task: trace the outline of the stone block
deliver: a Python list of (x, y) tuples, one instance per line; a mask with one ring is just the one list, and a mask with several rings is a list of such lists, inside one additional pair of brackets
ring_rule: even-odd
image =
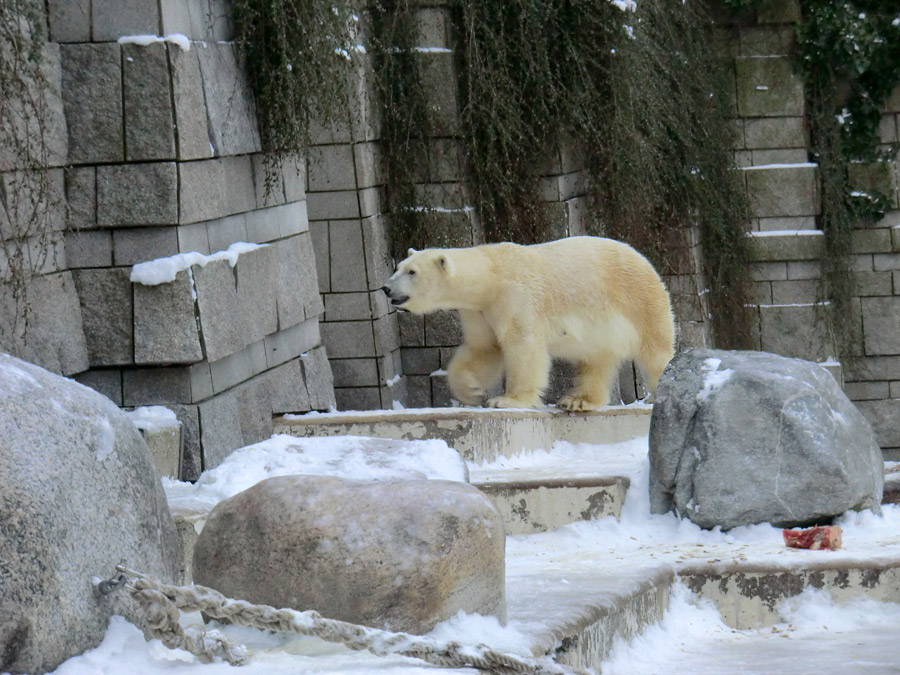
[(97, 167), (97, 197), (98, 225), (103, 226), (118, 226), (175, 224), (178, 219), (178, 180), (175, 162), (150, 163), (102, 166)]
[(847, 382), (844, 386), (844, 391), (850, 399), (854, 401), (869, 400), (877, 400), (889, 397), (889, 383), (885, 381), (880, 382)]
[(810, 234), (768, 234), (750, 237), (750, 253), (752, 261), (782, 261), (817, 260), (821, 258), (824, 247), (824, 236), (821, 231), (810, 231)]
[(751, 279), (754, 281), (772, 281), (777, 280), (781, 281), (788, 280), (787, 263), (783, 262), (775, 262), (773, 263), (761, 262), (751, 264)]
[(295, 158), (284, 158), (282, 165), (282, 178), (284, 186), (285, 202), (291, 202), (302, 201), (306, 199), (306, 191), (307, 177), (306, 173), (307, 167), (306, 163), (303, 159)]
[(853, 274), (855, 293), (860, 296), (890, 296), (893, 292), (892, 275), (888, 272), (858, 272)]
[(332, 374), (325, 347), (317, 347), (302, 355), (301, 359), (306, 384), (310, 399), (310, 405), (313, 410), (327, 410), (335, 408), (335, 394)]
[(65, 170), (64, 175), (65, 197), (67, 208), (67, 225), (71, 228), (88, 228), (96, 226), (96, 167), (70, 167)]
[(398, 321), (401, 339), (401, 346), (406, 347), (425, 346), (425, 317), (407, 312), (398, 312)]
[[(77, 292), (71, 272), (66, 271), (35, 277), (25, 286), (24, 297), (15, 299), (10, 285), (0, 285), (0, 351), (6, 352), (59, 374), (69, 375), (87, 370), (89, 365), (87, 348), (83, 330), (83, 322)], [(27, 328), (21, 314), (26, 305), (31, 312)]]
[(790, 149), (760, 149), (751, 151), (751, 166), (764, 166), (776, 164), (801, 164), (806, 162), (808, 158), (808, 154), (807, 150), (800, 148)]
[(318, 292), (314, 254), (312, 247), (312, 237), (308, 234), (301, 234), (287, 239), (281, 240), (273, 244), (275, 260), (273, 269), (275, 287), (273, 292), (277, 294), (277, 307), (278, 325), (282, 327), (292, 326), (306, 319), (318, 316), (323, 312), (322, 302)]
[(896, 169), (896, 162), (873, 162), (871, 163), (849, 163), (848, 168), (848, 182), (855, 191), (861, 191), (867, 193), (880, 193), (889, 199), (893, 208), (898, 207)]
[(772, 303), (776, 305), (799, 304), (806, 304), (813, 303), (824, 300), (822, 296), (822, 289), (818, 280), (791, 280), (789, 281), (775, 281), (771, 282), (772, 292)]
[(20, 86), (15, 92), (5, 95), (3, 105), (9, 109), (4, 118), (10, 123), (4, 129), (5, 142), (0, 147), (0, 171), (61, 166), (67, 163), (68, 143), (66, 118), (61, 90), (62, 72), (60, 46), (54, 43), (45, 43), (40, 51), (40, 62), (29, 62), (17, 73)]
[(209, 365), (214, 394), (218, 394), (250, 379), (254, 376), (266, 370), (266, 353), (264, 341), (260, 341), (252, 344), (238, 351), (234, 352), (214, 361), (210, 361)]
[(64, 177), (62, 169), (51, 169), (45, 172), (16, 171), (0, 174), (0, 192), (3, 196), (3, 207), (0, 211), (0, 240), (19, 239), (35, 236), (39, 230), (49, 233), (61, 232), (65, 227)]
[(892, 252), (891, 232), (888, 228), (877, 229), (853, 230), (851, 234), (852, 240), (852, 249), (854, 253), (888, 253)]
[(62, 94), (69, 141), (68, 161), (73, 164), (123, 161), (124, 157), (124, 140), (122, 100), (121, 53), (119, 44), (114, 42), (99, 44), (73, 44), (60, 46), (62, 69)]
[(361, 217), (366, 218), (380, 214), (382, 210), (381, 203), (381, 192), (379, 188), (367, 188), (358, 191), (359, 210)]
[(233, 269), (227, 260), (212, 261), (203, 267), (193, 267), (201, 330), (207, 358), (212, 362), (222, 358), (260, 340), (277, 329), (274, 271), (276, 263), (274, 248), (267, 246), (242, 254)]
[(761, 24), (786, 23), (795, 23), (800, 21), (802, 17), (801, 14), (800, 3), (796, 0), (764, 0), (757, 5), (757, 21)]
[(207, 400), (197, 406), (200, 420), (200, 444), (203, 455), (203, 469), (207, 470), (217, 467), (233, 450), (244, 446), (240, 418), (241, 410), (236, 391), (230, 391)]
[(740, 26), (740, 55), (750, 57), (761, 57), (792, 55), (795, 44), (795, 32), (793, 26)]
[(132, 285), (129, 278), (130, 270), (121, 268), (81, 269), (72, 273), (78, 293), (90, 367), (125, 365), (133, 364), (134, 353)]
[[(177, 48), (169, 51), (172, 68), (173, 96), (175, 119), (177, 130), (178, 160), (188, 160), (210, 158), (214, 153), (210, 140), (206, 104), (203, 91), (203, 83), (197, 49), (185, 52)], [(164, 0), (164, 3), (175, 3), (184, 5), (183, 0)], [(188, 3), (193, 7), (197, 3)]]
[(329, 225), (327, 221), (310, 222), (310, 230), (314, 251), (319, 292), (326, 293), (331, 292), (330, 277), (330, 258)]
[(301, 360), (296, 358), (267, 373), (264, 377), (265, 385), (268, 390), (273, 414), (278, 414), (304, 412), (310, 410), (310, 401), (305, 382)]
[(191, 391), (191, 401), (196, 402), (206, 400), (214, 395), (210, 364), (205, 360), (188, 367), (189, 372)]
[(376, 355), (381, 356), (387, 355), (400, 348), (400, 339), (399, 328), (396, 318), (396, 314), (391, 314), (377, 319), (372, 322), (375, 342)]
[(457, 87), (446, 85), (457, 81), (457, 76), (454, 60), (454, 54), (450, 52), (427, 52), (418, 54), (420, 71), (426, 99), (429, 103), (433, 126), (435, 136), (447, 137), (456, 135), (459, 130), (459, 111)]
[(329, 354), (334, 358), (374, 357), (376, 353), (372, 322), (364, 321), (343, 321), (337, 322), (322, 323), (320, 327), (323, 343), (327, 347)]
[(900, 447), (900, 399), (888, 399), (877, 401), (860, 401), (855, 404), (872, 426), (880, 446), (886, 448), (895, 448)]
[(833, 356), (836, 352), (828, 330), (826, 317), (819, 313), (827, 311), (827, 306), (819, 305), (801, 305), (797, 306), (760, 306), (760, 326), (762, 350), (786, 356), (816, 361), (821, 361)]
[(891, 254), (874, 254), (872, 257), (873, 270), (877, 271), (900, 270), (900, 254), (893, 253)]
[(285, 203), (284, 169), (282, 165), (275, 164), (270, 156), (260, 153), (251, 156), (252, 167), (257, 209), (263, 209)]
[(366, 143), (357, 143), (352, 146), (355, 169), (356, 181), (356, 187), (359, 189), (365, 189), (380, 185), (383, 181), (379, 177), (379, 168), (382, 164), (380, 148), (380, 143), (372, 142)]
[(227, 202), (224, 166), (219, 160), (211, 159), (198, 161), (178, 163), (179, 185), (178, 199), (179, 209), (179, 223), (183, 224), (215, 219), (229, 215), (225, 206)]
[(870, 356), (891, 355), (900, 354), (900, 297), (865, 297), (861, 299), (863, 322), (865, 353)]
[(880, 123), (878, 132), (879, 140), (883, 143), (895, 143), (898, 139), (898, 134), (897, 117), (894, 113), (883, 115)]
[(156, 228), (133, 228), (113, 230), (113, 246), (115, 265), (129, 266), (150, 260), (174, 255), (179, 253), (177, 235), (175, 227), (160, 227)]
[(372, 314), (372, 318), (379, 318), (390, 313), (392, 308), (387, 299), (386, 295), (381, 289), (369, 292), (369, 298)]
[(208, 242), (210, 250), (214, 252), (225, 250), (233, 243), (247, 241), (246, 215), (242, 213), (206, 222)]
[(259, 209), (241, 215), (245, 223), (246, 233), (246, 240), (253, 243), (266, 243), (281, 238), (281, 218), (279, 212), (283, 207), (279, 206)]
[(123, 91), (126, 161), (170, 160), (176, 158), (174, 118), (172, 103), (172, 90), (166, 44), (152, 44), (147, 46), (123, 45)]
[(429, 375), (440, 368), (440, 356), (438, 348), (414, 348), (406, 347), (401, 350), (402, 372), (406, 375)]
[(758, 217), (808, 216), (818, 214), (820, 210), (819, 194), (814, 165), (802, 164), (800, 165), (782, 165), (757, 168), (748, 167), (743, 170), (747, 185), (751, 214)]
[(117, 406), (123, 406), (121, 370), (115, 369), (93, 369), (80, 373), (75, 374), (71, 377), (77, 382), (94, 390), (113, 401)]
[(787, 261), (788, 279), (816, 279), (821, 277), (821, 263), (817, 261)]
[(180, 253), (193, 252), (198, 252), (208, 256), (211, 252), (206, 223), (202, 222), (185, 225), (181, 225), (176, 228), (178, 243), (178, 249)]
[(894, 380), (900, 379), (900, 356), (856, 356), (847, 360), (846, 379), (850, 381), (871, 381)]
[(367, 410), (376, 410), (381, 409), (381, 399), (379, 387), (348, 387), (335, 389), (336, 406), (338, 410), (344, 411)]
[(429, 314), (425, 316), (425, 329), (426, 345), (431, 346), (458, 346), (463, 340), (462, 330), (458, 314), (452, 311), (444, 311)]
[(900, 226), (894, 226), (891, 228), (892, 250), (895, 252), (900, 252)]
[(366, 275), (366, 251), (364, 250), (362, 224), (360, 220), (336, 220), (329, 223), (330, 249), (331, 254), (330, 265), (331, 277), (330, 290), (334, 292), (368, 291), (368, 285)]
[(160, 27), (160, 16), (158, 3), (141, 0), (91, 0), (92, 32), (93, 41), (97, 42), (114, 41), (123, 36), (135, 35), (158, 34)]
[(209, 43), (203, 50), (197, 50), (202, 78), (210, 133), (209, 138), (217, 156), (225, 156), (260, 152), (261, 144), (253, 94), (234, 43)]
[(138, 428), (152, 455), (157, 474), (174, 479), (179, 479), (182, 462), (182, 444), (181, 423), (175, 418), (169, 424), (161, 425), (154, 421), (147, 424), (142, 422), (139, 416), (136, 420), (135, 415), (129, 415)]
[(89, 42), (91, 38), (91, 0), (49, 0), (48, 4), (49, 14), (50, 40), (57, 43), (76, 42)]
[(280, 232), (280, 236), (285, 237), (309, 231), (309, 220), (306, 200), (303, 201), (291, 202), (277, 208), (276, 214), (278, 218)]
[(228, 213), (241, 213), (256, 209), (256, 190), (252, 158), (246, 156), (226, 157), (222, 158), (226, 188), (227, 202), (226, 207)]
[(332, 369), (335, 387), (376, 387), (380, 384), (379, 379), (377, 363), (376, 359), (367, 358), (363, 359), (332, 359), (330, 363)]
[(360, 218), (360, 207), (356, 189), (344, 191), (313, 193), (307, 194), (308, 213), (310, 221), (319, 220)]
[(298, 324), (281, 330), (265, 337), (265, 345), (267, 356), (267, 366), (271, 368), (295, 358), (312, 349), (321, 343), (318, 319), (312, 318)]
[(369, 302), (369, 294), (364, 292), (329, 294), (324, 295), (325, 321), (347, 321), (372, 319), (372, 313)]
[(332, 192), (346, 190), (355, 190), (357, 186), (353, 146), (346, 144), (340, 145), (330, 145), (312, 146), (308, 152), (308, 179), (310, 192)]
[(154, 286), (148, 286), (138, 283), (133, 284), (134, 300), (134, 329), (135, 339), (134, 356), (136, 364), (161, 364), (192, 363), (202, 360), (204, 356), (200, 342), (189, 270), (177, 273), (175, 281)]
[(803, 85), (801, 79), (794, 71), (790, 57), (755, 58), (742, 58), (735, 59), (735, 66), (737, 81), (737, 102), (739, 114), (745, 117), (803, 117), (805, 108)]
[(182, 461), (179, 480), (194, 482), (199, 478), (202, 471), (202, 452), (200, 442), (200, 435), (198, 406), (190, 405), (170, 405), (166, 406), (173, 411), (181, 423), (182, 439)]
[(362, 219), (362, 227), (365, 250), (365, 262), (368, 278), (368, 290), (375, 291), (381, 288), (394, 271), (394, 267), (391, 254), (386, 223), (380, 216)]
[(123, 402), (124, 406), (133, 407), (147, 405), (187, 404), (191, 402), (191, 386), (189, 369), (184, 367), (165, 367), (163, 368), (148, 368), (126, 369), (122, 370)]

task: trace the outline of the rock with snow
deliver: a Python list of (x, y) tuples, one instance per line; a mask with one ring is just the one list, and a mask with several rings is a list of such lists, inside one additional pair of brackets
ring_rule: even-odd
[(317, 611), (326, 617), (386, 629), (420, 634), (461, 611), (497, 616), (505, 623), (505, 537), (501, 514), (479, 490), (464, 483), (436, 480), (356, 481), (329, 476), (292, 475), (269, 478), (220, 503), (212, 512), (194, 547), (194, 583), (217, 589), (229, 597), (272, 606)]
[(780, 527), (796, 527), (818, 523), (851, 509), (880, 511), (883, 483), (883, 456), (869, 424), (842, 391), (830, 373), (815, 363), (759, 352), (691, 350), (676, 356), (666, 369), (660, 381), (650, 427), (650, 497), (652, 513), (673, 512), (705, 528), (720, 526), (724, 529), (766, 521)]
[(86, 387), (5, 354), (0, 354), (0, 672), (43, 673), (69, 658), (101, 643), (112, 615), (123, 615), (140, 626), (141, 620), (136, 607), (124, 591), (101, 597), (92, 588), (92, 577), (111, 577), (120, 561), (162, 579), (174, 579), (176, 546), (174, 525), (149, 450), (131, 420), (108, 399)]

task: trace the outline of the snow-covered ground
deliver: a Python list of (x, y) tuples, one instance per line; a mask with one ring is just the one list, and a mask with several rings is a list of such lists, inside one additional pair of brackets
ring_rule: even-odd
[[(507, 538), (507, 598), (510, 623), (502, 628), (494, 618), (460, 615), (436, 627), (433, 637), (473, 644), (481, 643), (526, 656), (534, 645), (546, 643), (551, 628), (586, 606), (635, 588), (656, 570), (704, 567), (710, 571), (735, 562), (749, 562), (794, 569), (812, 562), (886, 562), (900, 560), (900, 507), (886, 506), (882, 515), (852, 513), (842, 517), (844, 549), (835, 552), (786, 549), (780, 530), (763, 524), (724, 532), (702, 530), (688, 522), (649, 513), (647, 438), (612, 445), (556, 444), (551, 452), (540, 451), (469, 469), (474, 479), (510, 471), (564, 477), (601, 466), (612, 475), (627, 475), (632, 482), (621, 518), (575, 523), (548, 533)], [(603, 674), (684, 673), (701, 675), (717, 673), (900, 673), (900, 605), (861, 598), (838, 604), (826, 592), (809, 590), (778, 607), (782, 623), (753, 630), (734, 630), (725, 625), (715, 607), (676, 582), (667, 616), (630, 643), (618, 641), (603, 668)], [(378, 673), (393, 675), (475, 671), (442, 669), (401, 657), (380, 658), (309, 638), (278, 635), (227, 625), (223, 632), (251, 648), (252, 660), (238, 671), (223, 663), (203, 664), (185, 652), (168, 650), (157, 641), (145, 642), (140, 632), (120, 618), (113, 619), (104, 642), (97, 648), (64, 663), (56, 675), (182, 674), (191, 675), (237, 674)], [(191, 489), (208, 509), (213, 485), (234, 485), (247, 480), (247, 453), (232, 463), (234, 475), (224, 468), (200, 490), (176, 483), (167, 484), (167, 491), (190, 505)], [(253, 447), (271, 460), (260, 465), (275, 471), (289, 470), (284, 438), (277, 437)], [(365, 464), (356, 464), (355, 478), (366, 478)]]

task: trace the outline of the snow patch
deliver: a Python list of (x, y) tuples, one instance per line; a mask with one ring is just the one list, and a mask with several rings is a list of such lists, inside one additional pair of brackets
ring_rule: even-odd
[(96, 438), (97, 446), (96, 455), (97, 461), (102, 462), (115, 454), (115, 448), (116, 436), (115, 431), (107, 418), (103, 417), (95, 417)]
[(168, 429), (181, 427), (181, 423), (174, 412), (167, 407), (158, 405), (156, 406), (147, 406), (139, 407), (132, 411), (126, 413), (134, 425), (139, 429), (147, 431), (160, 431)]
[(243, 242), (235, 242), (228, 249), (209, 255), (205, 255), (198, 252), (190, 252), (178, 254), (137, 264), (132, 267), (130, 278), (132, 282), (150, 286), (157, 285), (174, 281), (178, 273), (188, 269), (194, 265), (204, 266), (211, 262), (226, 259), (233, 268), (236, 264), (240, 255), (268, 245)]
[(721, 388), (731, 378), (734, 373), (732, 369), (717, 370), (721, 364), (721, 359), (711, 357), (706, 359), (701, 366), (701, 370), (704, 374), (704, 382), (703, 387), (698, 393), (696, 397), (698, 401), (702, 402), (707, 400), (713, 393)]
[(132, 44), (140, 46), (148, 46), (152, 44), (163, 43), (167, 42), (176, 45), (183, 51), (189, 51), (191, 46), (191, 40), (184, 35), (179, 33), (174, 33), (166, 36), (146, 35), (136, 35), (119, 37), (117, 41), (120, 44)]

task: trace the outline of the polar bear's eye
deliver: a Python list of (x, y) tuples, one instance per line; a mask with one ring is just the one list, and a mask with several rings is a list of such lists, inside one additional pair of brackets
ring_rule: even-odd
[(407, 271), (410, 276), (415, 276), (416, 272), (415, 270), (411, 269)]

